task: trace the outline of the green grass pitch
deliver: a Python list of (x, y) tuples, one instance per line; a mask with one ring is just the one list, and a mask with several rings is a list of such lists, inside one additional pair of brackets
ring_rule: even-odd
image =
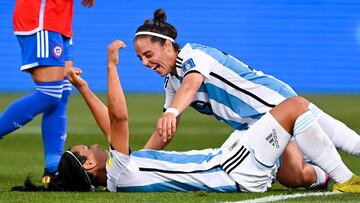
[[(10, 192), (11, 187), (22, 184), (26, 176), (30, 175), (35, 182), (39, 183), (43, 170), (43, 153), (40, 129), (40, 115), (29, 124), (0, 140), (0, 202), (123, 202), (225, 202), (238, 201), (275, 195), (303, 193), (310, 192), (301, 189), (297, 190), (287, 189), (276, 183), (268, 193), (258, 194), (228, 193), (228, 194), (201, 192), (177, 193), (109, 193), (105, 192), (85, 193), (53, 192), (32, 193), (20, 192)], [(197, 113), (191, 109), (187, 109), (183, 116), (181, 125), (174, 140), (166, 149), (173, 150), (181, 150), (200, 149), (220, 146), (232, 131), (228, 126), (209, 117)], [(133, 150), (140, 149), (155, 128), (156, 121), (162, 111), (163, 95), (157, 94), (127, 94), (127, 102), (129, 110), (130, 128), (130, 145)], [(72, 94), (68, 107), (68, 137), (65, 148), (75, 144), (89, 144), (98, 143), (103, 147), (107, 147), (107, 144), (80, 95)], [(360, 134), (360, 95), (322, 96), (309, 96), (305, 96), (330, 114), (341, 120)], [(360, 195), (334, 195), (323, 197), (315, 197), (299, 198), (285, 201), (302, 202), (341, 202), (345, 201), (360, 202)], [(360, 174), (359, 158), (342, 153), (343, 159), (355, 173)], [(22, 95), (19, 94), (0, 94), (0, 112), (12, 101)], [(102, 100), (106, 101), (105, 95), (101, 95)]]

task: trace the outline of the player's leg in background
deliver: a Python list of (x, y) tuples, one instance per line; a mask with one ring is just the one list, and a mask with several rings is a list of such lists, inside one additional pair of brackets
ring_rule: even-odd
[[(33, 119), (37, 115), (54, 107), (60, 102), (62, 94), (63, 82), (60, 76), (56, 76), (57, 71), (60, 75), (63, 71), (63, 67), (54, 67), (52, 72), (56, 71), (54, 74), (50, 74), (49, 78), (39, 78), (33, 81), (36, 85), (36, 89), (33, 93), (18, 99), (12, 103), (4, 110), (0, 116), (0, 138), (13, 131), (21, 127)], [(48, 35), (43, 32), (39, 32), (32, 35), (26, 36), (17, 36), (21, 48), (22, 60), (22, 64), (21, 69), (31, 72), (34, 80), (34, 74), (37, 75), (38, 70), (45, 72), (49, 69), (42, 67), (41, 62), (37, 60), (40, 56), (44, 58), (48, 57), (48, 47), (44, 40)]]
[[(51, 109), (43, 113), (42, 124), (42, 133), (44, 146), (45, 160), (45, 165), (44, 174), (42, 179), (43, 183), (48, 183), (50, 176), (56, 172), (59, 161), (62, 154), (64, 150), (64, 147), (67, 135), (67, 116), (66, 109), (68, 101), (71, 91), (71, 84), (67, 78), (68, 77), (64, 77), (63, 83), (63, 87), (62, 96), (60, 101), (56, 108)], [(64, 76), (67, 68), (71, 68), (73, 65), (73, 53), (72, 40), (68, 38), (63, 37), (64, 43), (64, 47), (65, 69)]]
[(58, 104), (61, 98), (61, 94), (56, 96), (52, 94), (51, 96), (47, 94), (53, 90), (48, 86), (62, 86), (62, 81), (60, 82), (36, 82), (36, 88), (35, 92), (25, 96), (16, 100), (8, 106), (0, 116), (0, 138), (23, 126), (33, 119), (37, 115), (42, 112), (52, 108)]
[(67, 135), (67, 124), (66, 107), (68, 102), (68, 98), (70, 94), (69, 85), (69, 81), (63, 80), (63, 87), (62, 96), (60, 101), (56, 107), (43, 112), (42, 123), (42, 132), (43, 142), (44, 148), (45, 162), (44, 176), (53, 174), (57, 171), (57, 167), (61, 156), (64, 150), (64, 147)]

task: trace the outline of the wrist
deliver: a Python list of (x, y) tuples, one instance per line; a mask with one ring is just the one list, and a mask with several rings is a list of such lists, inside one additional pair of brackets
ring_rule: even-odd
[(112, 69), (117, 68), (117, 65), (114, 63), (108, 63), (108, 67), (107, 65), (108, 69)]
[(165, 113), (171, 113), (175, 115), (176, 118), (180, 113), (176, 108), (169, 108), (167, 109), (166, 109)]
[(81, 93), (81, 91), (85, 91), (89, 89), (88, 86), (89, 85), (85, 82), (81, 82), (83, 83), (73, 84)]

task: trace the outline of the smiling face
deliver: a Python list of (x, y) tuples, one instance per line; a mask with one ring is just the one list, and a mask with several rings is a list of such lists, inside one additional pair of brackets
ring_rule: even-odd
[(138, 37), (134, 42), (134, 47), (138, 57), (142, 61), (143, 65), (155, 71), (161, 76), (165, 76), (170, 73), (176, 74), (176, 67), (175, 65), (177, 54), (173, 46), (171, 41), (167, 40), (162, 46), (159, 42), (152, 42), (150, 37)]

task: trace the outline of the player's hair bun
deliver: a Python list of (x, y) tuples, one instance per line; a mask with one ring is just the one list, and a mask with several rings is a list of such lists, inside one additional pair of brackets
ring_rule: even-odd
[(165, 22), (167, 18), (167, 16), (164, 10), (162, 9), (157, 9), (154, 13), (154, 19), (152, 20), (156, 21), (160, 21)]
[[(153, 19), (151, 20), (146, 19), (142, 25), (137, 28), (136, 33), (143, 32), (149, 32), (161, 34), (171, 38), (175, 40), (177, 36), (177, 31), (175, 27), (167, 22), (166, 23), (167, 17), (167, 16), (164, 10), (160, 8), (156, 10), (155, 10), (153, 14)], [(151, 38), (152, 42), (157, 42), (163, 44), (167, 41), (163, 38), (149, 35), (144, 35), (141, 33), (140, 35), (136, 34), (135, 36), (135, 40), (138, 38), (146, 36)], [(174, 42), (173, 43), (174, 47), (177, 52), (180, 49), (178, 44)]]

